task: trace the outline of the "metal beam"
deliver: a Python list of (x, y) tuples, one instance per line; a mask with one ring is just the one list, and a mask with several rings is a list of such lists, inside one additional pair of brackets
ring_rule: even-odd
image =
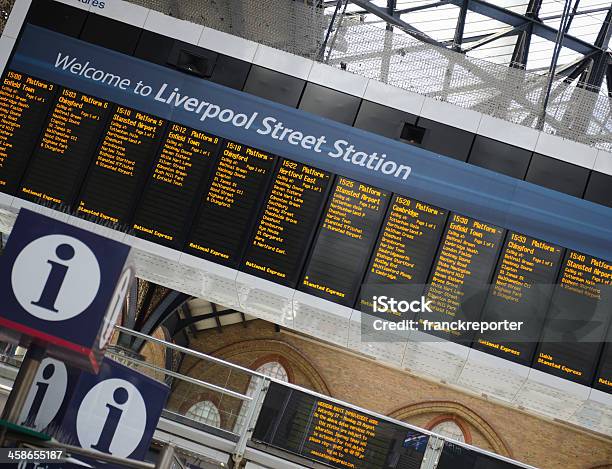
[[(180, 308), (183, 313), (185, 316), (185, 318), (193, 318), (193, 314), (192, 314), (188, 303), (186, 301)], [(192, 322), (189, 327), (189, 328), (191, 332), (194, 336), (196, 335), (198, 331), (197, 330), (194, 326)], [(181, 321), (179, 319), (179, 321), (177, 323)]]
[(443, 45), (423, 32), (399, 18), (389, 14), (386, 9), (375, 5), (368, 0), (351, 0), (352, 3), (362, 8), (368, 12), (382, 19), (388, 23), (399, 28), (408, 34), (426, 43), (442, 47)]
[(212, 310), (213, 312), (213, 316), (215, 320), (217, 328), (218, 333), (222, 333), (222, 325), (220, 320), (219, 313), (217, 307), (215, 303), (211, 303)]
[(516, 30), (521, 28), (510, 26), (509, 27), (502, 29), (495, 33), (491, 34), (480, 40), (473, 43), (468, 47), (461, 50), (464, 52), (468, 52), (489, 43), (512, 34)]
[(462, 47), (465, 24), (469, 3), (470, 0), (463, 0), (461, 5), (460, 10), (457, 21), (452, 45), (452, 49), (460, 53)]
[[(605, 6), (607, 7), (602, 7), (585, 10), (577, 11), (572, 13), (573, 17), (588, 14), (596, 13), (609, 10), (610, 7)], [(553, 15), (547, 16), (539, 18), (543, 21), (547, 21), (553, 19), (558, 19), (562, 17), (562, 15), (560, 14), (557, 14)]]
[(185, 329), (189, 327), (194, 327), (194, 324), (203, 321), (229, 315), (236, 314), (241, 314), (244, 319), (244, 314), (232, 309), (220, 311), (215, 312), (202, 314), (183, 319), (181, 319), (177, 322), (174, 330), (172, 336), (175, 336)]
[[(511, 26), (518, 27), (526, 23), (533, 23), (533, 35), (546, 39), (552, 42), (556, 42), (557, 33), (556, 29), (541, 22), (534, 18), (530, 18), (524, 15), (487, 2), (483, 0), (470, 0), (468, 8), (472, 11), (482, 15), (496, 20)], [(585, 54), (603, 50), (583, 40), (570, 35), (565, 35), (563, 39), (563, 46), (577, 52)], [(463, 0), (451, 0), (451, 3), (461, 7)]]
[[(170, 315), (186, 301), (192, 297), (184, 293), (172, 290), (162, 299), (147, 318), (139, 331), (147, 335), (151, 335)], [(131, 346), (132, 350), (139, 352), (144, 345), (144, 341), (141, 339), (135, 339)]]
[(608, 92), (608, 96), (612, 99), (612, 65), (610, 62), (607, 66), (607, 71), (606, 75)]
[[(530, 22), (519, 34), (512, 55), (510, 65), (512, 67), (525, 69), (527, 63), (533, 32), (533, 27), (534, 23)], [(529, 18), (538, 19), (539, 21), (539, 14), (542, 3), (542, 0), (529, 0), (526, 11), (525, 16)]]
[[(557, 31), (557, 36), (555, 41), (555, 45), (548, 74), (548, 79), (539, 121), (538, 126), (539, 130), (543, 129), (546, 118), (546, 113), (556, 69), (559, 55), (564, 41), (566, 26), (570, 13), (570, 9), (572, 0), (565, 0), (563, 15), (560, 21), (559, 29)], [(577, 2), (580, 0), (574, 0)]]
[(576, 0), (576, 1), (573, 8), (571, 13), (570, 14), (564, 29), (564, 34), (568, 34), (572, 22), (577, 13), (580, 1), (581, 0)]
[(608, 54), (607, 50), (612, 36), (612, 7), (610, 7), (603, 22), (597, 37), (593, 45), (603, 50), (594, 57), (592, 66), (589, 71), (584, 73), (581, 79), (582, 85), (578, 85), (595, 91), (599, 90), (605, 77), (608, 66)]

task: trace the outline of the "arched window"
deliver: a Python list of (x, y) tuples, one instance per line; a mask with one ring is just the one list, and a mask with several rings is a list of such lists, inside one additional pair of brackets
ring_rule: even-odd
[(198, 422), (218, 428), (221, 426), (221, 418), (219, 410), (214, 403), (209, 400), (202, 401), (195, 404), (189, 408), (185, 415), (190, 418)]
[(431, 429), (432, 432), (445, 437), (461, 442), (465, 442), (465, 436), (462, 429), (455, 421), (451, 420), (445, 420), (433, 426)]
[[(282, 364), (276, 361), (271, 361), (261, 364), (255, 371), (266, 376), (285, 382), (289, 382), (289, 376), (287, 371)], [(245, 421), (247, 405), (242, 404), (236, 421), (235, 430), (237, 433)], [(246, 393), (247, 396), (252, 396), (255, 392), (257, 384), (257, 380), (251, 377)]]
[(284, 382), (288, 382), (288, 374), (286, 370), (280, 362), (274, 361), (270, 361), (259, 366), (255, 371), (264, 375)]

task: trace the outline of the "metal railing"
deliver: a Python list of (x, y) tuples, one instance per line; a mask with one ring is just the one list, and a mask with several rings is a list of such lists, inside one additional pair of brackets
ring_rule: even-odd
[[(171, 386), (171, 392), (166, 409), (166, 415), (198, 425), (204, 428), (211, 427), (236, 435), (243, 434), (252, 408), (258, 404), (254, 400), (255, 391), (263, 386), (265, 377), (247, 368), (232, 364), (206, 354), (122, 327), (116, 326), (118, 332), (144, 341), (143, 354), (122, 353), (112, 348), (107, 351), (108, 356)], [(161, 366), (146, 356), (147, 344), (163, 349), (164, 360), (171, 353), (179, 353), (179, 359), (174, 361), (180, 364), (181, 368), (188, 368), (200, 376), (206, 376), (208, 379), (199, 379)]]
[[(243, 460), (253, 433), (269, 384), (273, 382), (373, 417), (385, 421), (428, 435), (429, 440), (421, 469), (434, 469), (446, 441), (513, 464), (517, 467), (531, 468), (531, 467), (474, 447), (441, 436), (414, 426), (333, 398), (287, 383), (268, 377), (254, 371), (185, 347), (118, 326), (116, 331), (144, 341), (163, 353), (181, 353), (183, 365), (180, 370), (168, 370), (155, 363), (160, 355), (146, 354), (146, 344), (142, 354), (122, 353), (116, 349), (108, 351), (106, 355), (171, 386), (171, 391), (164, 417), (214, 435), (223, 437), (228, 440), (233, 448), (232, 457), (236, 464)], [(217, 396), (218, 409), (232, 415), (231, 425), (227, 425), (223, 420), (216, 426), (210, 421), (204, 423), (185, 411), (187, 407), (179, 405), (180, 401), (191, 404), (199, 400), (203, 394), (209, 399), (213, 396)], [(131, 467), (146, 469), (156, 467), (181, 467), (191, 450), (181, 448), (177, 442), (176, 447), (168, 448), (164, 445), (156, 466), (143, 462), (133, 462), (123, 463)], [(92, 456), (85, 450), (51, 440), (47, 446), (66, 449), (69, 454)], [(195, 378), (185, 373), (196, 367), (203, 367), (197, 372), (200, 376), (203, 370), (206, 378)], [(242, 405), (235, 411), (229, 413), (227, 409), (232, 407), (232, 400)], [(227, 379), (231, 376), (242, 377), (242, 381)], [(225, 384), (219, 384), (219, 375)], [(242, 412), (241, 420), (235, 417)]]

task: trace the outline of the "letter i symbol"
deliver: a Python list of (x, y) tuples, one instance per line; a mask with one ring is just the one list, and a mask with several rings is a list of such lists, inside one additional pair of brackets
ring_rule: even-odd
[[(54, 306), (68, 270), (69, 266), (57, 262), (53, 260), (46, 260), (51, 267), (51, 269), (44, 287), (39, 299), (31, 302), (32, 304), (54, 312), (59, 312)], [(67, 261), (73, 258), (75, 254), (75, 249), (70, 245), (65, 243), (59, 245), (56, 249), (55, 253), (60, 260)]]
[[(91, 446), (91, 448), (107, 454), (111, 454), (110, 447), (117, 429), (123, 410), (111, 404), (107, 403), (108, 415), (97, 443)], [(121, 405), (127, 402), (129, 395), (127, 390), (122, 387), (118, 387), (113, 393), (113, 399), (115, 404)]]
[(26, 422), (28, 424), (32, 424), (34, 423), (39, 412), (46, 393), (49, 386), (49, 382), (48, 382), (55, 372), (55, 367), (51, 362), (44, 367), (42, 374), (42, 378), (47, 382), (42, 382), (40, 381), (36, 383), (37, 391), (27, 415)]

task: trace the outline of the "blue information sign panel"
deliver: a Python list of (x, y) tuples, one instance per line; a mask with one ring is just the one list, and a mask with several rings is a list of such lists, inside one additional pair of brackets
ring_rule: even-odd
[(5, 288), (0, 289), (0, 339), (25, 346), (35, 343), (45, 347), (48, 355), (62, 360), (68, 364), (96, 372), (99, 366), (103, 350), (110, 339), (133, 275), (133, 270), (129, 265), (130, 247), (121, 243), (22, 208), (12, 231), (0, 262), (0, 282)]

